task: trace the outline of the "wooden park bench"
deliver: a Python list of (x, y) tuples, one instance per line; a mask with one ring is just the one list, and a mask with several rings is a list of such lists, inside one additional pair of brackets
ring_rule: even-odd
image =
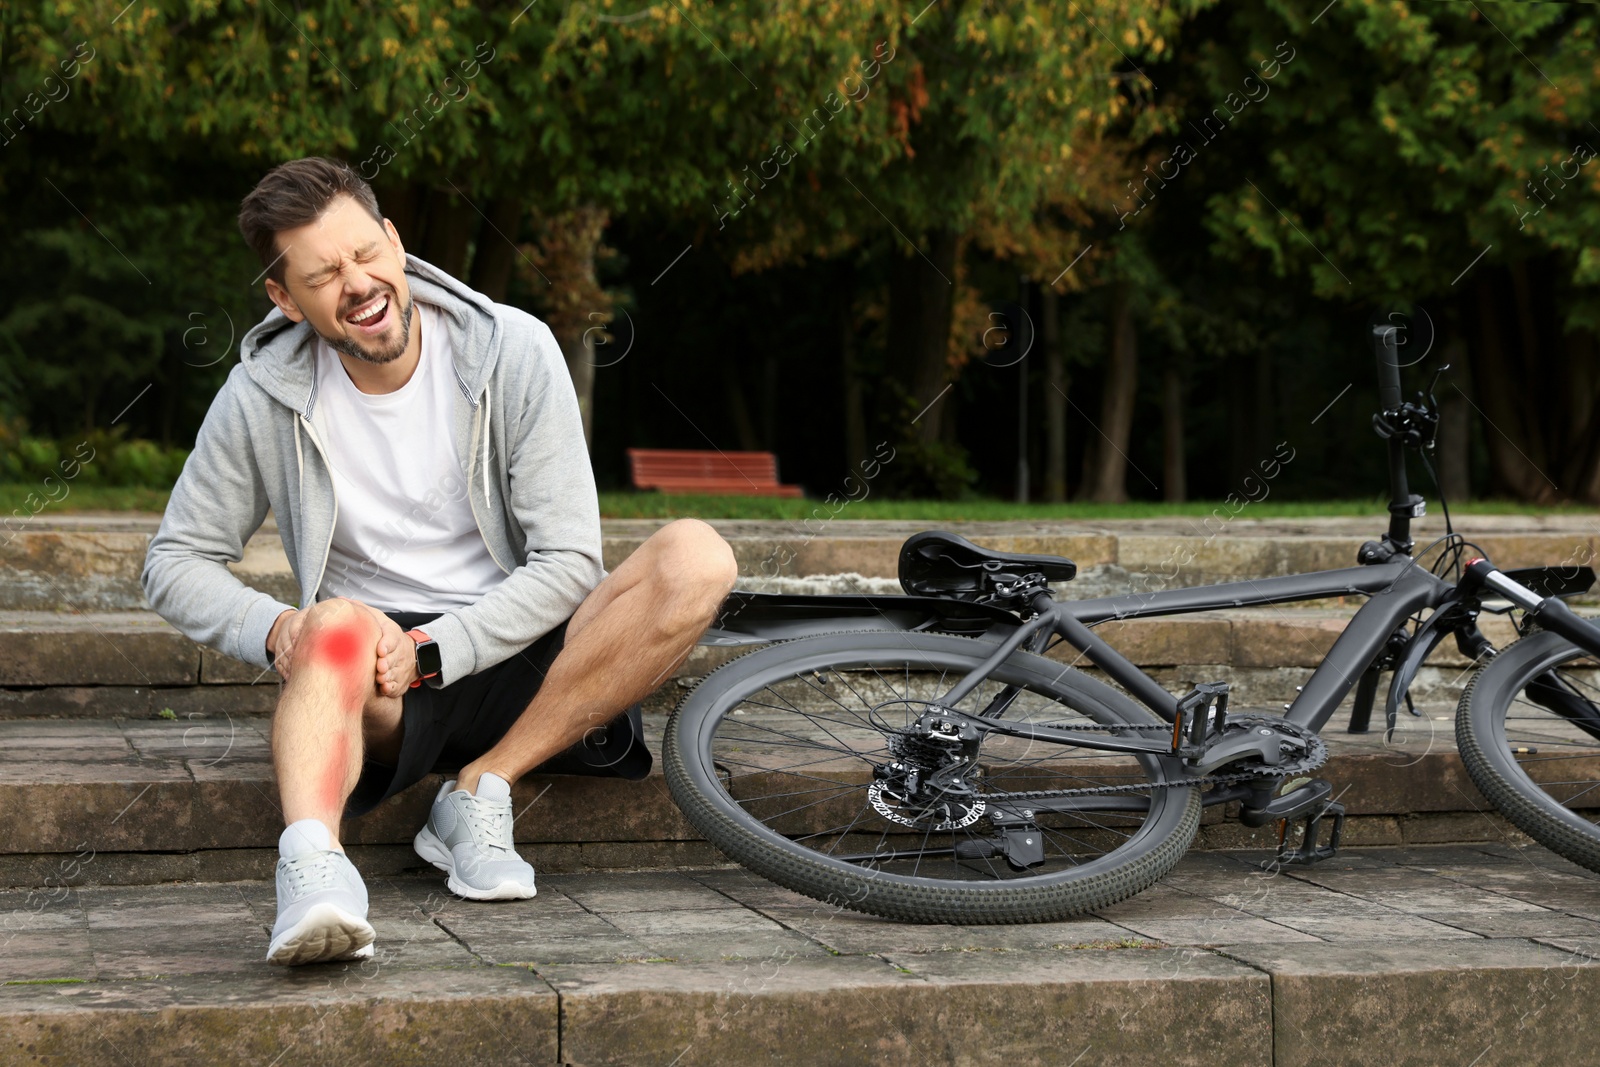
[(801, 497), (801, 486), (779, 484), (775, 454), (765, 452), (738, 452), (638, 449), (629, 448), (628, 453), (633, 484), (637, 489), (655, 489), (665, 493)]

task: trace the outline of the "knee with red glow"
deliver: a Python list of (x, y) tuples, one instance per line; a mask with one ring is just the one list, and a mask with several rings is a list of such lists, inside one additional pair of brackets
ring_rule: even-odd
[(365, 701), (366, 689), (372, 678), (376, 655), (377, 634), (374, 627), (359, 621), (342, 621), (311, 630), (304, 640), (304, 656), (310, 663), (330, 669), (343, 680), (343, 703), (348, 710), (359, 713)]

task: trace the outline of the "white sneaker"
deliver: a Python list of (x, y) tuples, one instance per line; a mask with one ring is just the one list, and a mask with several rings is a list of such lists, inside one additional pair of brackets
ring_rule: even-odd
[(276, 872), (278, 911), (267, 958), (270, 963), (293, 965), (327, 961), (370, 958), (373, 954), (374, 928), (367, 922), (368, 896), (360, 875), (343, 852), (332, 849), (329, 831), (319, 820), (306, 819), (290, 825), (280, 837), (280, 858)]
[(481, 775), (475, 795), (455, 788), (455, 780), (444, 782), (435, 799), (427, 823), (413, 840), (417, 854), (448, 874), (447, 887), (456, 894), (474, 900), (528, 899), (536, 896), (534, 868), (514, 850), (512, 834), (512, 812), (509, 783), (495, 774)]

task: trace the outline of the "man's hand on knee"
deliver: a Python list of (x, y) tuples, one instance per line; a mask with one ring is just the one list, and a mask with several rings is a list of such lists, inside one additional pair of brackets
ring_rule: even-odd
[(266, 646), (273, 654), (273, 668), (286, 683), (288, 681), (292, 667), (292, 655), (295, 641), (304, 623), (305, 612), (298, 609), (292, 609), (281, 614), (274, 624)]
[(381, 696), (402, 696), (417, 677), (415, 643), (389, 616), (372, 606), (359, 601), (354, 601), (373, 615), (378, 623), (380, 631), (376, 649), (375, 685)]

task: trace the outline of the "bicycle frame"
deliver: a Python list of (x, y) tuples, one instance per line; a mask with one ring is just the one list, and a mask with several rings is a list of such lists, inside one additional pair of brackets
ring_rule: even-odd
[[(1324, 726), (1370, 664), (1381, 654), (1391, 634), (1416, 612), (1442, 604), (1454, 587), (1407, 559), (1391, 563), (1199, 587), (1062, 602), (1042, 593), (1034, 602), (1035, 615), (999, 642), (986, 660), (942, 697), (938, 704), (951, 708), (977, 688), (999, 664), (1022, 647), (1039, 652), (1050, 635), (1057, 635), (1163, 719), (1176, 723), (1179, 700), (1090, 629), (1091, 624), (1105, 621), (1292, 602), (1348, 595), (1369, 596), (1287, 710), (1283, 718), (1316, 733)], [(1045, 726), (1008, 722), (997, 717), (1001, 709), (965, 718), (987, 732), (1108, 751), (1170, 755), (1175, 745), (1166, 739), (1095, 737)]]
[[(715, 625), (700, 641), (709, 646), (741, 646), (844, 630), (942, 631), (963, 633), (996, 642), (988, 659), (944, 696), (943, 705), (952, 706), (979, 685), (1004, 659), (1023, 646), (1037, 652), (1051, 635), (1058, 635), (1163, 719), (1174, 722), (1178, 700), (1089, 628), (1100, 622), (1357, 595), (1369, 596), (1284, 715), (1307, 729), (1320, 730), (1402, 622), (1423, 608), (1437, 607), (1454, 588), (1404, 556), (1395, 562), (1199, 587), (1190, 587), (1073, 601), (1039, 597), (1032, 617), (1024, 622), (1002, 609), (954, 600), (901, 596), (805, 596), (737, 592), (731, 595)], [(1170, 746), (1157, 747), (1129, 739), (1089, 738), (1077, 733), (1069, 738), (1076, 746), (1136, 752), (1170, 752)], [(1066, 743), (1070, 736), (1044, 727), (1013, 729), (1013, 724), (988, 720), (983, 728)]]
[[(1397, 628), (1421, 609), (1437, 607), (1454, 587), (1408, 559), (1400, 562), (1165, 591), (1057, 604), (1063, 636), (1088, 658), (1125, 686), (1122, 675), (1131, 669), (1149, 682), (1146, 676), (1089, 629), (1086, 624), (1110, 620), (1276, 604), (1351, 595), (1368, 596), (1285, 713), (1283, 718), (1313, 731), (1320, 731)], [(1177, 701), (1157, 685), (1163, 697), (1159, 702), (1149, 690), (1133, 694), (1163, 718), (1173, 720)]]

